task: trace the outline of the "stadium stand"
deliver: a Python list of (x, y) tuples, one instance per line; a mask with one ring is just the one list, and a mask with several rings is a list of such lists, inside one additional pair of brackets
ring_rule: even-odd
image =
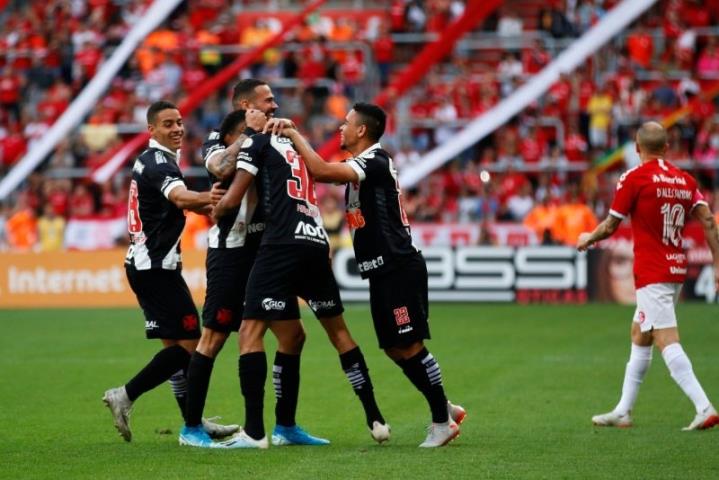
[[(719, 0), (662, 0), (576, 71), (567, 73), (541, 98), (507, 124), (405, 193), (405, 210), (415, 222), (480, 223), (489, 232), (496, 223), (524, 224), (544, 243), (574, 243), (573, 233), (605, 216), (618, 172), (635, 161), (630, 153), (617, 163), (608, 160), (614, 150), (623, 147), (641, 121), (666, 117), (691, 103), (694, 108), (670, 128), (670, 158), (697, 175), (710, 198), (718, 198), (719, 120), (715, 98), (702, 96), (719, 78)], [(57, 148), (0, 209), (0, 249), (56, 249), (64, 246), (48, 237), (61, 236), (65, 222), (74, 219), (113, 219), (124, 217), (127, 171), (98, 186), (87, 180), (89, 172), (105, 159), (104, 153), (145, 128), (144, 113), (150, 102), (163, 98), (177, 101), (235, 58), (273, 34), (298, 3), (280, 0), (268, 2), (214, 0), (183, 3), (161, 27), (149, 35), (78, 129)], [(268, 80), (276, 90), (281, 115), (294, 119), (317, 146), (330, 139), (353, 101), (369, 99), (394, 78), (423, 45), (435, 38), (466, 6), (460, 0), (331, 1), (320, 13), (309, 17), (281, 47), (265, 51), (261, 60), (242, 73)], [(569, 1), (507, 0), (492, 17), (456, 45), (453, 54), (436, 66), (413, 90), (392, 102), (385, 147), (393, 153), (399, 170), (415, 164), (427, 150), (450, 139), (457, 130), (519, 87), (598, 20), (616, 1), (587, 0)], [(150, 1), (76, 0), (39, 2), (8, 1), (0, 13), (0, 176), (5, 174), (48, 129), (108, 57)], [(187, 133), (182, 160), (196, 187), (207, 184), (199, 153), (203, 134), (220, 123), (229, 106), (227, 87), (217, 92), (186, 120)], [(612, 164), (602, 175), (588, 175), (594, 165)], [(501, 244), (504, 240), (488, 232), (479, 242)], [(320, 196), (338, 196), (339, 190), (321, 189)]]

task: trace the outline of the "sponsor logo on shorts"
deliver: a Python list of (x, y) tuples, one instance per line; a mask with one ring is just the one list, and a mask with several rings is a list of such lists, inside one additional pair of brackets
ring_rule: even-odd
[(278, 311), (285, 310), (286, 302), (281, 300), (275, 300), (271, 298), (266, 298), (262, 300), (262, 305), (263, 309), (267, 311), (274, 310), (280, 310)]
[(228, 325), (232, 320), (233, 314), (231, 310), (226, 308), (219, 308), (216, 314), (216, 318), (217, 322), (221, 325)]
[(198, 325), (198, 317), (194, 314), (185, 315), (182, 319), (182, 325), (185, 331), (192, 331), (197, 329)]
[(147, 330), (151, 330), (159, 328), (159, 327), (156, 321), (145, 321), (145, 329)]
[(638, 323), (643, 323), (646, 319), (645, 313), (643, 311), (639, 311), (638, 316)]
[(406, 325), (398, 329), (398, 334), (404, 334), (412, 331), (413, 329), (414, 328), (410, 325)]
[(336, 307), (336, 304), (334, 300), (324, 301), (319, 301), (309, 300), (308, 304), (314, 312), (323, 309), (328, 309)]
[(395, 318), (396, 324), (400, 326), (410, 323), (410, 319), (406, 305), (393, 310)]

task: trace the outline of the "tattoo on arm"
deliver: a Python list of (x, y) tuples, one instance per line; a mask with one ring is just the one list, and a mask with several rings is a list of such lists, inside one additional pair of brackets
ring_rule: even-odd
[(235, 142), (223, 150), (221, 154), (216, 156), (218, 158), (212, 160), (208, 166), (211, 173), (220, 179), (225, 180), (229, 178), (235, 172), (237, 156), (244, 142), (248, 137), (242, 133)]

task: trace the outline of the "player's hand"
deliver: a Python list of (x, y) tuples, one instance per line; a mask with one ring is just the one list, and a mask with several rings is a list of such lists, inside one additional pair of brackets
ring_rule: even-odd
[(272, 118), (268, 120), (263, 129), (263, 133), (270, 133), (274, 135), (281, 135), (285, 130), (290, 129), (295, 129), (296, 127), (294, 123), (291, 120), (283, 118)]
[(587, 232), (584, 232), (579, 235), (577, 243), (577, 250), (581, 252), (586, 251), (591, 245), (591, 234)]
[(267, 116), (261, 111), (257, 109), (247, 109), (245, 116), (245, 121), (247, 126), (258, 132), (262, 132), (265, 126), (268, 121)]
[(217, 182), (212, 185), (212, 187), (210, 191), (211, 205), (217, 205), (227, 190), (221, 187), (221, 182)]

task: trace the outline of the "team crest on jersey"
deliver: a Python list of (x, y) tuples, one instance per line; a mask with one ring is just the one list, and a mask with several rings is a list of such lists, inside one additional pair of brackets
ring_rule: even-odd
[(188, 331), (192, 331), (197, 329), (198, 325), (198, 317), (194, 314), (185, 315), (182, 319), (182, 325), (184, 330)]
[(646, 317), (644, 312), (643, 311), (639, 311), (638, 316), (638, 323), (641, 324), (646, 320)]

